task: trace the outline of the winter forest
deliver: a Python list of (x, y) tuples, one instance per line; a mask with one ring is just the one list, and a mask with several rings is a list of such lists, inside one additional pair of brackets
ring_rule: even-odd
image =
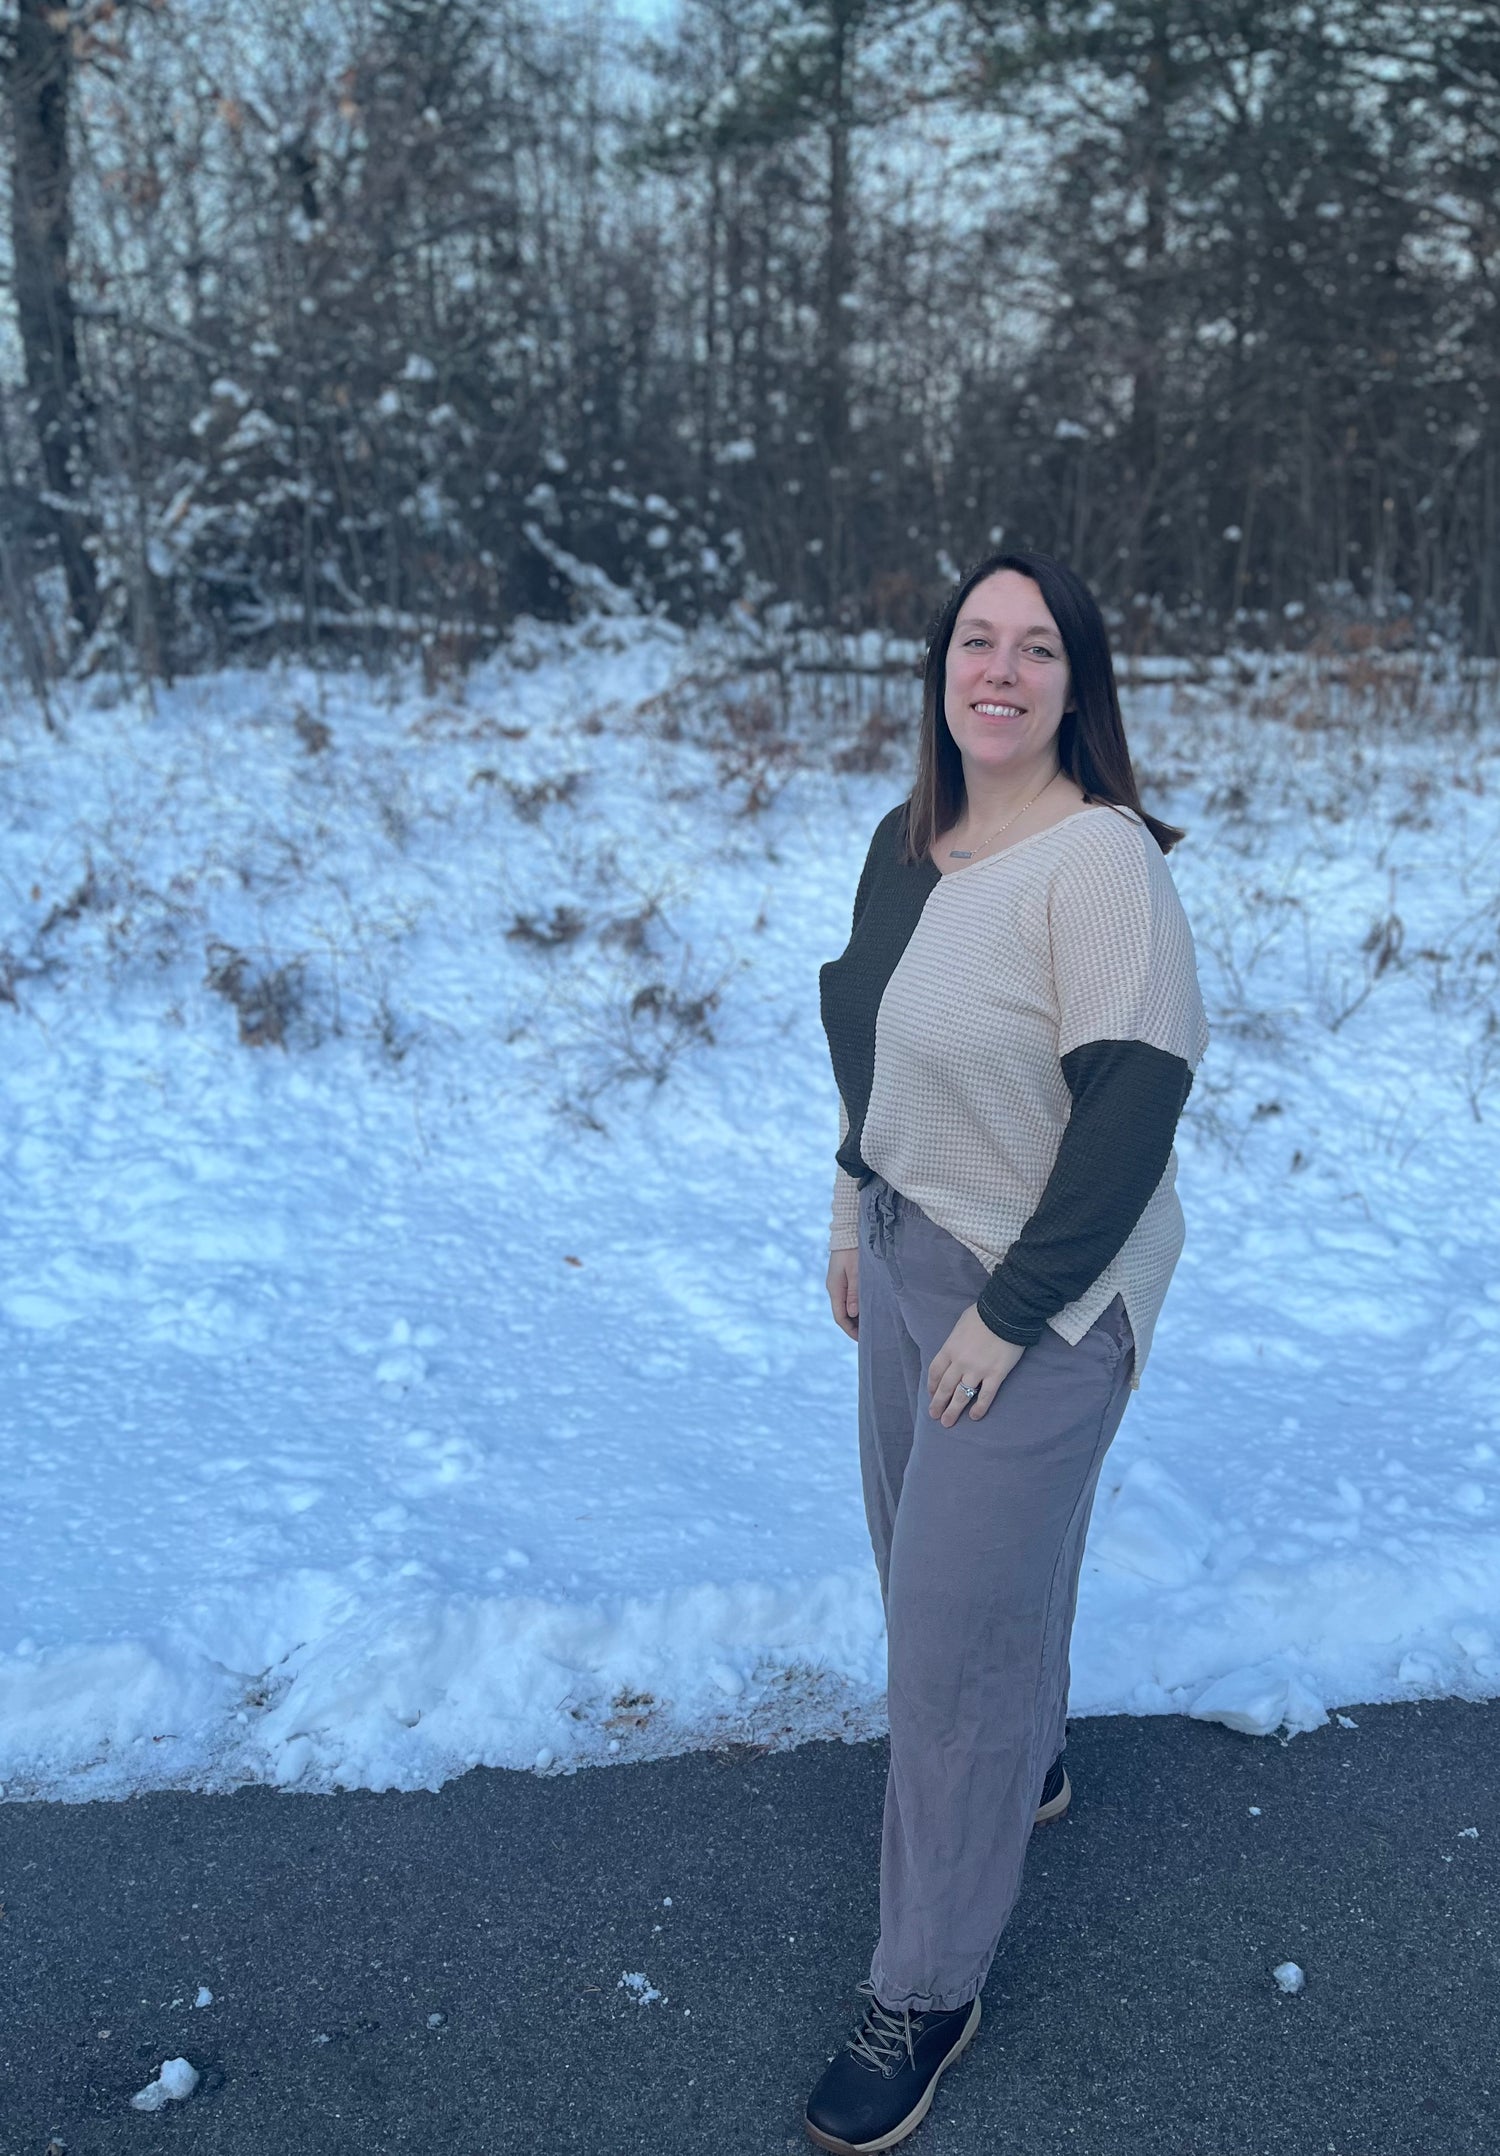
[(12, 0), (3, 17), (8, 257), (0, 364), (0, 580), (12, 646), (35, 685), (107, 663), (153, 678), (280, 655), (371, 663), (418, 644), (438, 670), (487, 651), (517, 617), (564, 617), (587, 570), (682, 624), (744, 608), (788, 622), (919, 635), (956, 566), (1004, 536), (1064, 554), (1100, 589), (1127, 652), (1445, 644), (1487, 657), (1500, 646), (1499, 25), (1474, 0), (694, 0), (646, 14), (527, 0), (251, 0), (232, 10), (116, 0)]

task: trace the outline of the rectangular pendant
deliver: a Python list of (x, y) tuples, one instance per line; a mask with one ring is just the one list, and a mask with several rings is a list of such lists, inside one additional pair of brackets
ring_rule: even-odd
[(949, 858), (958, 859), (969, 859), (973, 858), (973, 852), (954, 849), (949, 849)]

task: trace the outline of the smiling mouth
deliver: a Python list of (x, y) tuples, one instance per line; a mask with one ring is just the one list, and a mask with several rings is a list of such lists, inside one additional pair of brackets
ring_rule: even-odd
[(980, 702), (973, 705), (977, 713), (986, 717), (1015, 718), (1025, 715), (1020, 707), (1016, 707), (1005, 704)]

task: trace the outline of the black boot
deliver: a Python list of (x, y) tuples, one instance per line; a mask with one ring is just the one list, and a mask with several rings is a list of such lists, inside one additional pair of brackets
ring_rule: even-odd
[(891, 2010), (881, 2005), (868, 1978), (857, 1987), (868, 2000), (854, 2034), (823, 2074), (806, 2106), (805, 2127), (814, 2144), (839, 2156), (866, 2156), (892, 2148), (917, 2128), (929, 2109), (939, 2077), (967, 2046), (980, 2023), (980, 1998), (950, 2011)]

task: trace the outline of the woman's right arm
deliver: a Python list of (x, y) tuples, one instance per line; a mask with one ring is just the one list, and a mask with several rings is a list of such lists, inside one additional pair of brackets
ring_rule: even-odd
[[(830, 1237), (830, 1253), (826, 1283), (835, 1322), (850, 1338), (858, 1338), (858, 1182), (840, 1166), (836, 1166)], [(841, 1094), (839, 1098), (839, 1143), (841, 1147), (849, 1131), (849, 1118)]]
[[(859, 1206), (859, 1182), (840, 1165), (836, 1165), (830, 1237), (830, 1253), (826, 1284), (835, 1321), (850, 1338), (858, 1338)], [(858, 926), (875, 877), (877, 850), (887, 836), (893, 818), (901, 814), (900, 804), (880, 822), (871, 840), (858, 881), (852, 913), (851, 942)], [(838, 1149), (842, 1149), (850, 1129), (850, 1117), (840, 1091)]]
[(835, 1324), (852, 1339), (858, 1340), (859, 1292), (859, 1252), (857, 1247), (831, 1250), (826, 1279), (826, 1283)]

